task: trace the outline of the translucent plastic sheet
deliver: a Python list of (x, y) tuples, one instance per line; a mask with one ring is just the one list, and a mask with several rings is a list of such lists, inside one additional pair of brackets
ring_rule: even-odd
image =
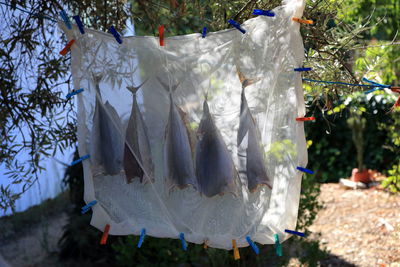
[(200, 243), (207, 241), (208, 246), (226, 249), (232, 249), (232, 239), (236, 239), (239, 247), (248, 246), (246, 235), (263, 244), (274, 244), (273, 234), (278, 234), (282, 242), (288, 237), (284, 229), (295, 229), (300, 194), (301, 174), (295, 167), (308, 164), (303, 124), (294, 119), (305, 114), (301, 75), (292, 69), (302, 66), (304, 50), (297, 22), (292, 21), (292, 17), (302, 17), (304, 2), (291, 0), (283, 6), (274, 9), (275, 17), (257, 16), (241, 25), (247, 31), (244, 35), (235, 28), (207, 34), (206, 39), (197, 34), (166, 38), (164, 47), (160, 47), (158, 37), (135, 37), (123, 38), (123, 44), (118, 44), (112, 35), (88, 29), (83, 36), (75, 26), (70, 30), (63, 28), (69, 38), (77, 41), (72, 47), (72, 71), (75, 88), (85, 88), (78, 96), (78, 135), (80, 156), (90, 154), (90, 159), (83, 161), (85, 181), (85, 201), (99, 201), (93, 208), (92, 225), (102, 231), (107, 223), (110, 227), (110, 235), (139, 235), (142, 228), (146, 228), (146, 234), (157, 237), (179, 238), (179, 234), (184, 233), (187, 242)]

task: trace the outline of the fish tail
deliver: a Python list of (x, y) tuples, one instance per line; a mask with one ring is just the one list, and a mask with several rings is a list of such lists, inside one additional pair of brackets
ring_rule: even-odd
[(135, 95), (138, 90), (148, 81), (148, 78), (143, 81), (145, 82), (143, 82), (138, 86), (137, 87), (133, 86), (127, 86), (126, 88), (130, 91)]
[(156, 77), (159, 82), (166, 91), (167, 93), (171, 93), (175, 92), (180, 83), (179, 82), (176, 84), (171, 86), (171, 89), (170, 86), (165, 83), (158, 77)]

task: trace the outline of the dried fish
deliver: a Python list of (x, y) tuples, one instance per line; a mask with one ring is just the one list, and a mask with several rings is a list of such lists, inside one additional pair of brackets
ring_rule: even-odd
[(167, 125), (165, 132), (165, 143), (164, 147), (165, 163), (165, 175), (169, 190), (170, 192), (175, 186), (182, 189), (190, 185), (194, 186), (196, 188), (196, 183), (190, 138), (190, 131), (188, 127), (188, 124), (185, 113), (174, 103), (173, 94), (178, 86), (180, 84), (174, 85), (171, 89), (159, 79), (158, 79), (160, 83), (169, 94), (170, 105)]
[(247, 100), (245, 94), (245, 88), (259, 80), (259, 78), (255, 79), (247, 79), (238, 69), (238, 75), (242, 85), (241, 99), (240, 118), (237, 141), (238, 147), (240, 147), (247, 134), (246, 163), (246, 172), (248, 183), (248, 188), (250, 192), (255, 192), (260, 185), (265, 185), (272, 189), (265, 165), (261, 142), (260, 134), (255, 121), (248, 106)]
[(206, 98), (203, 104), (203, 115), (197, 132), (198, 140), (196, 148), (196, 172), (197, 180), (200, 192), (208, 197), (212, 197), (218, 194), (222, 195), (225, 193), (232, 193), (236, 196), (236, 187), (237, 173), (233, 161), (225, 143), (211, 116)]
[(146, 81), (137, 87), (127, 87), (127, 89), (131, 91), (133, 95), (132, 109), (126, 133), (126, 138), (124, 158), (124, 166), (127, 182), (131, 183), (135, 177), (139, 178), (141, 182), (146, 182), (154, 181), (153, 177), (154, 173), (154, 166), (151, 155), (151, 150), (148, 135), (147, 128), (137, 102), (136, 95), (137, 92)]
[(123, 147), (124, 143), (123, 138), (121, 135), (122, 124), (118, 114), (114, 108), (107, 100), (105, 104), (103, 104), (99, 85), (101, 77), (94, 77), (95, 86), (97, 94), (94, 114), (93, 118), (92, 139), (92, 149), (91, 153), (95, 166), (97, 165), (102, 166), (106, 175), (116, 175), (122, 171), (122, 167)]

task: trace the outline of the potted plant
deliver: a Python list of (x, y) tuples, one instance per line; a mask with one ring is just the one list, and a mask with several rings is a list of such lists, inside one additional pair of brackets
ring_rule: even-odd
[(366, 119), (362, 115), (362, 109), (357, 107), (352, 107), (350, 110), (350, 115), (347, 121), (348, 126), (352, 131), (352, 139), (354, 144), (356, 148), (358, 168), (353, 168), (352, 173), (351, 180), (355, 182), (360, 182), (367, 183), (371, 182), (370, 175), (368, 169), (364, 168), (363, 160), (364, 158), (364, 138), (363, 133), (365, 129), (366, 125)]

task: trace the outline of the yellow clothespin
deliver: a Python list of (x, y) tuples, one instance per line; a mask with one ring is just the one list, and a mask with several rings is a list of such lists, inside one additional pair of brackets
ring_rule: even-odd
[(232, 241), (233, 251), (233, 255), (235, 260), (239, 260), (240, 258), (240, 256), (239, 251), (237, 246), (236, 241), (234, 238)]

